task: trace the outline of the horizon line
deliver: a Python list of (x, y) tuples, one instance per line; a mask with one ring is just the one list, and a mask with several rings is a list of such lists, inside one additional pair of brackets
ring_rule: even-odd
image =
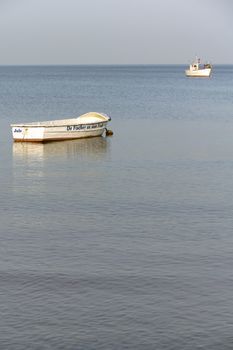
[[(0, 63), (0, 67), (7, 66), (7, 67), (14, 66), (172, 66), (170, 65), (177, 66), (181, 66), (191, 64), (188, 62), (186, 63), (11, 63), (13, 64)], [(216, 63), (213, 65), (233, 65), (233, 63)]]

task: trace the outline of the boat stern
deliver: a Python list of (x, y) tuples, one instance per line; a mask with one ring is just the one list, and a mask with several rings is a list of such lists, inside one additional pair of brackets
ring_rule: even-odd
[(12, 124), (12, 126), (11, 124), (13, 140), (16, 141), (22, 142), (25, 141), (32, 141), (38, 142), (43, 141), (44, 135), (44, 127), (32, 127), (20, 125)]

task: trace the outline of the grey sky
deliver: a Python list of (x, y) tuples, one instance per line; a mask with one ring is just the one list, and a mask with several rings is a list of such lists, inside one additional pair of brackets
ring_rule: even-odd
[(233, 63), (233, 8), (231, 0), (89, 0), (0, 0), (0, 64), (134, 64), (187, 63), (196, 55), (213, 63)]

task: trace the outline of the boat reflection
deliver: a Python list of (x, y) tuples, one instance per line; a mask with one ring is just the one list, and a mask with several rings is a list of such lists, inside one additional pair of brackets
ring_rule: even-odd
[(16, 159), (27, 160), (41, 161), (52, 158), (63, 158), (77, 157), (84, 160), (89, 159), (91, 160), (105, 158), (108, 153), (109, 147), (109, 140), (104, 137), (96, 137), (94, 138), (89, 138), (55, 142), (43, 143), (17, 142), (13, 143), (13, 158)]
[[(91, 169), (91, 174), (98, 178), (99, 174), (93, 163), (97, 164), (108, 158), (109, 152), (110, 140), (103, 137), (96, 137), (94, 138), (44, 143), (14, 142), (13, 147), (13, 184), (12, 188), (15, 195), (24, 196), (32, 196), (36, 198), (41, 195), (42, 197), (51, 191), (51, 188), (55, 188), (54, 193), (60, 185), (60, 180), (64, 186), (69, 186), (70, 182), (66, 182), (68, 170), (70, 179), (73, 175), (77, 179), (78, 175), (83, 181), (83, 173), (81, 169)], [(84, 170), (85, 175), (84, 178), (85, 180), (88, 172)], [(93, 165), (90, 168), (90, 162)]]

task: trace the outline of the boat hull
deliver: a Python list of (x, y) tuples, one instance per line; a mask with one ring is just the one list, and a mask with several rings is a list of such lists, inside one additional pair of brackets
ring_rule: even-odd
[(101, 127), (94, 129), (79, 130), (75, 130), (75, 125), (68, 125), (61, 127), (32, 127), (34, 126), (28, 127), (12, 127), (12, 132), (14, 141), (23, 142), (21, 141), (38, 142), (55, 141), (60, 140), (68, 140), (80, 138), (91, 137), (102, 136), (105, 130), (105, 124)]
[(102, 136), (105, 130), (106, 130), (107, 122), (111, 120), (111, 118), (104, 114), (93, 112), (91, 112), (76, 118), (61, 120), (50, 121), (30, 123), (24, 124), (12, 124), (12, 133), (14, 141), (18, 141), (21, 142), (25, 141), (34, 142), (42, 142), (62, 140), (69, 140), (74, 139), (91, 137)]
[(185, 73), (187, 77), (210, 77), (211, 73), (211, 68), (207, 68), (205, 69), (201, 69), (193, 71), (191, 70), (186, 70)]

